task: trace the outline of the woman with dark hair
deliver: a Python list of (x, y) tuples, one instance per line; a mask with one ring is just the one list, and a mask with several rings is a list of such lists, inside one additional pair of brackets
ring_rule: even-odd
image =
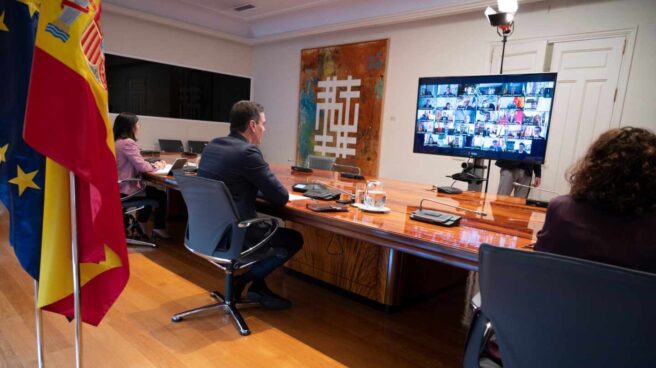
[[(136, 143), (136, 137), (140, 129), (139, 119), (136, 115), (129, 113), (121, 113), (115, 118), (113, 129), (115, 142), (118, 173), (119, 180), (127, 179), (136, 177), (142, 173), (155, 171), (164, 167), (166, 163), (163, 161), (158, 161), (152, 164), (144, 160)], [(151, 186), (146, 186), (143, 196), (156, 200), (159, 207), (155, 210), (153, 234), (163, 238), (170, 238), (165, 229), (166, 201), (166, 194), (163, 192)], [(137, 212), (137, 219), (144, 234), (146, 234), (146, 223), (153, 209), (149, 206), (146, 206)], [(141, 189), (140, 183), (136, 182), (126, 182), (121, 184), (119, 189), (122, 196), (129, 195)]]
[(602, 134), (591, 146), (584, 157), (569, 170), (568, 179), (571, 185), (570, 194), (555, 198), (550, 202), (543, 229), (538, 233), (535, 250), (555, 253), (656, 273), (656, 238), (653, 234), (656, 224), (656, 135), (651, 131), (639, 128), (626, 127), (619, 129), (612, 129)]

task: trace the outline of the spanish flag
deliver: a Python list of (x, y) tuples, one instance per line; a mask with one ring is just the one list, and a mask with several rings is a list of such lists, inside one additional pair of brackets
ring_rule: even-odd
[(75, 175), (76, 219), (80, 267), (82, 321), (97, 326), (127, 283), (129, 271), (118, 184), (112, 130), (108, 115), (107, 91), (102, 46), (103, 37), (100, 26), (100, 0), (61, 0), (42, 2), (37, 31), (25, 121), (24, 136), (27, 143), (47, 157), (46, 167), (41, 258), (38, 299), (39, 307), (73, 318), (73, 288), (71, 265), (71, 221), (69, 187), (69, 171)]

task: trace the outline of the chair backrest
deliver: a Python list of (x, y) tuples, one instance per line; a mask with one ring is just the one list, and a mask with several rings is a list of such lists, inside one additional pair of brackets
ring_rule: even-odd
[(195, 141), (189, 140), (188, 142), (188, 146), (189, 152), (194, 153), (201, 154), (203, 150), (208, 143), (207, 141)]
[(307, 157), (308, 167), (312, 169), (318, 169), (331, 170), (333, 165), (335, 162), (336, 158), (334, 157), (319, 156), (313, 155), (308, 155)]
[(181, 140), (177, 140), (159, 139), (160, 150), (162, 151), (169, 152), (184, 152), (184, 149), (183, 144)]
[(656, 275), (559, 255), (502, 248), (483, 244), (480, 249), (480, 268), (481, 312), (491, 321), (499, 345), (504, 367), (643, 367), (656, 365)]
[(185, 243), (188, 248), (199, 255), (214, 257), (230, 260), (236, 259), (241, 253), (245, 237), (246, 229), (237, 227), (240, 220), (236, 206), (228, 189), (223, 182), (197, 176), (188, 176), (179, 171), (175, 171), (174, 175), (186, 205), (188, 214), (188, 222)]

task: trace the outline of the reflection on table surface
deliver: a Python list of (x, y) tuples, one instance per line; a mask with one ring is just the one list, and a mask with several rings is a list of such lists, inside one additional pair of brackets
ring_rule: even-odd
[[(386, 206), (392, 210), (388, 213), (371, 213), (352, 207), (349, 212), (325, 213), (312, 212), (305, 207), (312, 199), (291, 201), (283, 208), (273, 208), (263, 201), (258, 204), (260, 211), (310, 226), (314, 226), (428, 258), (437, 259), (468, 268), (476, 268), (478, 247), (482, 242), (504, 247), (526, 248), (535, 241), (537, 232), (543, 227), (546, 209), (525, 205), (525, 199), (477, 192), (465, 192), (455, 195), (436, 193), (429, 185), (384, 178), (378, 178), (383, 182), (387, 197)], [(322, 170), (315, 170), (311, 173), (293, 172), (288, 164), (271, 164), (271, 170), (290, 191), (294, 183), (318, 181), (345, 191), (354, 192), (356, 183), (364, 182), (339, 178), (338, 173)], [(444, 227), (411, 220), (408, 216), (418, 208), (422, 198), (439, 201), (452, 206), (426, 202), (423, 207), (461, 216), (460, 226)], [(150, 180), (175, 188), (173, 178), (149, 176)], [(485, 216), (451, 207), (455, 206), (486, 212)], [(177, 155), (162, 155), (166, 161), (173, 161)]]

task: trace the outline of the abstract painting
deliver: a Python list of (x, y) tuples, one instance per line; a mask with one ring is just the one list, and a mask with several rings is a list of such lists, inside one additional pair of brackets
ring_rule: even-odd
[(301, 50), (301, 61), (298, 142), (296, 158), (298, 163), (306, 162), (308, 155), (334, 157), (337, 164), (359, 167), (364, 175), (378, 176), (383, 96), (387, 60), (388, 40), (371, 41)]

